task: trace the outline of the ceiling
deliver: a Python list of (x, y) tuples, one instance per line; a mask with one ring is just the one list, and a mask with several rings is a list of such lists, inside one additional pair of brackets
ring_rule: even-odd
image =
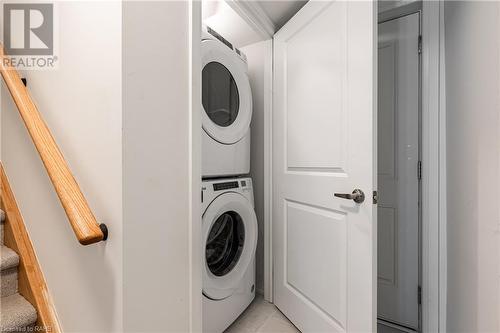
[[(237, 47), (239, 48), (265, 39), (261, 34), (249, 25), (247, 21), (234, 10), (234, 0), (202, 0), (202, 6), (203, 22), (223, 36)], [(288, 0), (274, 1), (258, 0), (260, 1), (252, 1), (254, 6), (258, 6), (257, 11), (268, 17), (263, 20), (271, 21), (273, 26), (271, 30), (279, 30), (307, 1)]]
[(271, 1), (260, 1), (256, 1), (271, 20), (275, 25), (278, 30), (296, 13), (307, 3), (307, 1), (301, 0), (302, 1), (293, 0)]

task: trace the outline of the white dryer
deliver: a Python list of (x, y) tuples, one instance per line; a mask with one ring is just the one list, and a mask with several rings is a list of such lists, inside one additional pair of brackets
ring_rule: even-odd
[(203, 215), (202, 219), (203, 255), (204, 260), (203, 275), (203, 333), (221, 333), (245, 310), (255, 297), (255, 255), (258, 233), (257, 220), (254, 209), (252, 182), (250, 178), (227, 179), (206, 181), (202, 182), (202, 199)]
[(252, 117), (252, 95), (249, 80), (247, 73), (248, 68), (245, 55), (211, 28), (204, 26), (201, 45), (202, 67), (202, 104), (203, 108), (202, 117), (202, 174), (203, 178), (249, 174), (250, 169), (250, 125)]

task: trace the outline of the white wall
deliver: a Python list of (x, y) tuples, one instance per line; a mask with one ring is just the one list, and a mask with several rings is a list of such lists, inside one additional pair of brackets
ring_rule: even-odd
[(201, 96), (199, 59), (201, 8), (200, 2), (176, 1), (160, 1), (58, 2), (60, 64), (57, 70), (25, 73), (31, 93), (75, 175), (99, 221), (107, 224), (110, 232), (109, 241), (83, 248), (77, 241), (41, 162), (6, 89), (2, 86), (1, 115), (1, 156), (32, 239), (65, 332), (178, 332), (201, 331), (201, 216), (200, 212), (201, 168)]
[(446, 92), (447, 105), (448, 225), (448, 285), (447, 332), (500, 332), (500, 241), (499, 237), (500, 219), (500, 133), (500, 2), (445, 2)]
[(265, 122), (269, 120), (267, 112), (270, 112), (272, 81), (272, 40), (268, 40), (246, 46), (241, 50), (246, 54), (248, 61), (249, 75), (253, 99), (253, 111), (251, 127), (251, 168), (250, 175), (253, 181), (255, 207), (258, 223), (258, 241), (256, 255), (256, 291), (262, 295), (264, 292), (264, 269), (265, 265), (264, 252), (265, 237), (271, 236), (265, 233), (265, 187), (264, 178), (270, 175), (266, 175), (265, 162), (266, 147), (265, 146), (265, 133), (266, 129)]
[(78, 243), (37, 153), (5, 87), (2, 88), (2, 121), (1, 125), (2, 159), (32, 240), (56, 306), (64, 332), (122, 332), (122, 172), (121, 37), (121, 2), (58, 2), (60, 60), (59, 69), (51, 71), (31, 71), (26, 74), (30, 91), (76, 177), (98, 220), (107, 224), (111, 235), (107, 242), (85, 247)]
[(126, 332), (178, 332), (201, 331), (201, 301), (202, 297), (201, 276), (202, 256), (201, 241), (201, 94), (200, 81), (201, 7), (199, 2), (194, 2), (192, 9), (189, 1), (141, 1), (123, 3), (123, 92), (124, 108), (123, 121), (124, 129), (123, 164), (124, 208), (124, 326)]

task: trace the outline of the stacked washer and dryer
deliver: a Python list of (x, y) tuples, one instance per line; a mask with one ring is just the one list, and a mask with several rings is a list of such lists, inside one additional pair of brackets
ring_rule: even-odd
[(257, 220), (255, 214), (252, 181), (248, 176), (250, 169), (250, 126), (252, 115), (252, 95), (247, 72), (248, 68), (245, 55), (211, 28), (203, 26), (201, 50), (202, 62), (202, 122), (203, 126), (202, 137), (202, 236), (204, 253), (203, 284), (203, 332), (212, 333), (221, 333), (245, 310), (255, 297), (255, 254), (257, 243)]

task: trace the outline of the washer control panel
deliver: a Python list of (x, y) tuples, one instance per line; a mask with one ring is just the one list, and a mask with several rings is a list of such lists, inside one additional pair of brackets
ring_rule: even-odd
[(202, 181), (201, 194), (201, 201), (204, 205), (209, 203), (218, 196), (223, 194), (225, 192), (232, 192), (239, 193), (245, 196), (249, 200), (253, 203), (253, 192), (252, 179), (248, 177), (243, 177), (239, 178), (222, 179), (204, 180)]
[(239, 186), (239, 182), (237, 181), (229, 181), (231, 182), (214, 183), (213, 186), (214, 191), (228, 190), (231, 189), (238, 188)]

